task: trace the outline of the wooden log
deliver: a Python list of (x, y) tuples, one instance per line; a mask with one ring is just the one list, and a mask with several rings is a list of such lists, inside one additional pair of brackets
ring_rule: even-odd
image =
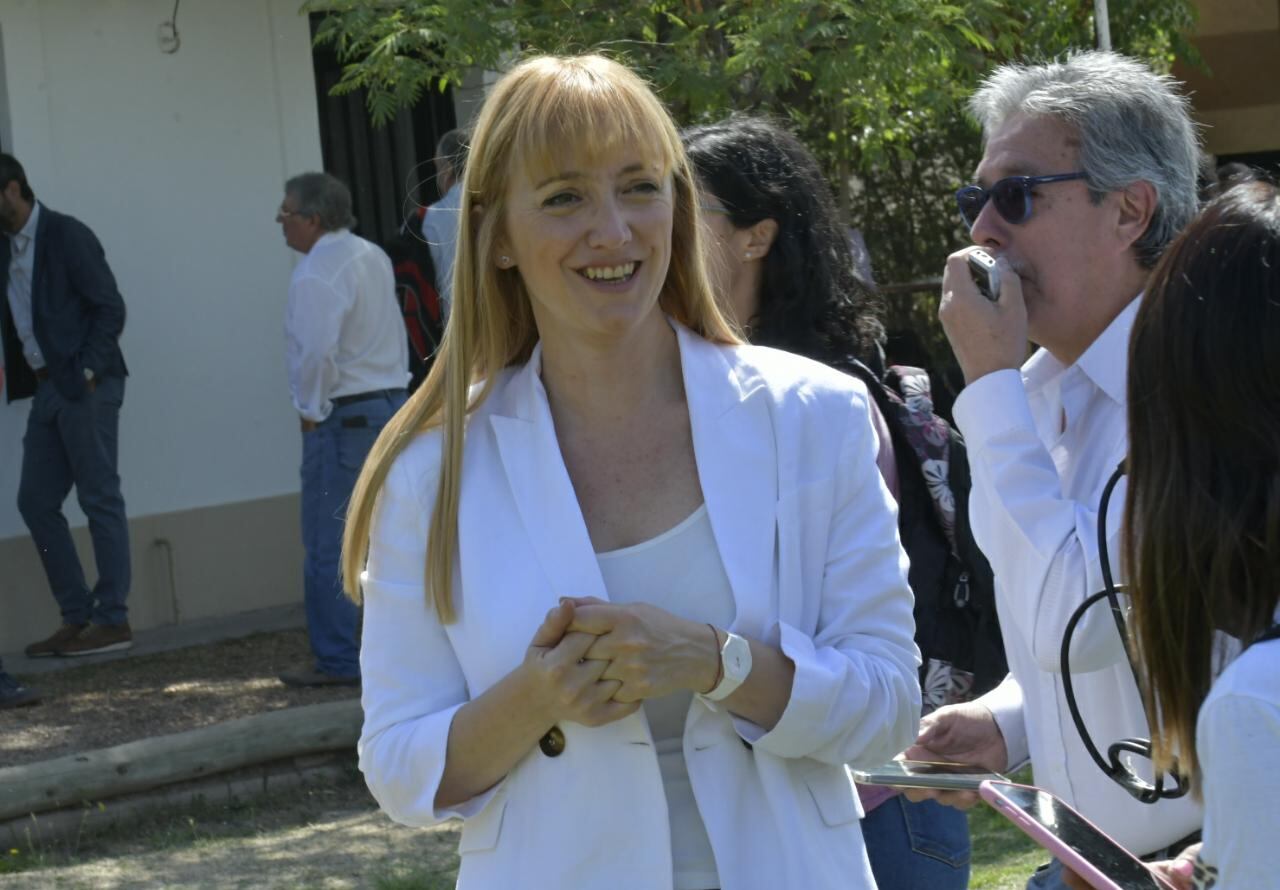
[(65, 756), (57, 759), (0, 769), (0, 820), (144, 790), (282, 758), (354, 747), (363, 721), (359, 700), (351, 699), (263, 713), (181, 733), (145, 739), (103, 749)]

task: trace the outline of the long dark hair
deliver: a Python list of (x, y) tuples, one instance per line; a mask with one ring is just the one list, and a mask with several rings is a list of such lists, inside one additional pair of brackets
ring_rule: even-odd
[(735, 115), (719, 123), (689, 128), (683, 135), (688, 156), (702, 184), (724, 204), (733, 227), (743, 229), (769, 218), (778, 222), (778, 233), (765, 259), (758, 314), (751, 322), (752, 342), (773, 346), (837, 365), (852, 356), (876, 367), (883, 329), (878, 320), (878, 301), (871, 288), (856, 277), (850, 241), (834, 204), (831, 188), (810, 151), (791, 133), (766, 119)]
[(1133, 599), (1133, 636), (1147, 676), (1147, 707), (1161, 725), (1152, 728), (1157, 767), (1177, 766), (1198, 787), (1199, 763), (1195, 747), (1195, 718), (1213, 680), (1216, 630), (1225, 630), (1247, 643), (1272, 623), (1280, 592), (1280, 197), (1271, 183), (1251, 182), (1235, 186), (1209, 205), (1174, 243), (1157, 266), (1136, 319), (1130, 346), (1128, 389), (1130, 451), (1124, 539)]

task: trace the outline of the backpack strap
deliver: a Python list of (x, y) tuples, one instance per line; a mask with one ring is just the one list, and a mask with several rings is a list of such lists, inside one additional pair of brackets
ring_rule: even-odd
[(958, 556), (956, 533), (956, 499), (950, 480), (952, 427), (934, 412), (929, 374), (921, 368), (895, 365), (888, 369), (884, 384), (906, 442), (921, 470), (935, 513), (946, 536), (952, 553)]

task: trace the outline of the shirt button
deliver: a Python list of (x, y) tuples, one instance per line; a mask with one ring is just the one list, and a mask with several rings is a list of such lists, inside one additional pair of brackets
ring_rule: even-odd
[(539, 747), (543, 754), (552, 758), (560, 756), (564, 752), (566, 743), (564, 735), (561, 729), (557, 726), (553, 726), (539, 741)]

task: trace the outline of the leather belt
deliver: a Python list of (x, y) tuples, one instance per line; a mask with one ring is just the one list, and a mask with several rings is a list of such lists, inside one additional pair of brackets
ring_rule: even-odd
[(393, 397), (407, 392), (402, 388), (395, 388), (372, 391), (344, 396), (335, 397), (330, 400), (334, 406), (344, 406), (360, 402), (386, 397)]

